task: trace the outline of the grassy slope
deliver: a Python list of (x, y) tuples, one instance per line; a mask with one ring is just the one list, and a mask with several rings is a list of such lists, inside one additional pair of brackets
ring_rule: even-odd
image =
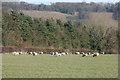
[[(95, 25), (99, 26), (103, 26), (104, 28), (111, 27), (114, 29), (117, 29), (118, 27), (118, 21), (114, 20), (113, 21), (112, 14), (112, 13), (105, 12), (101, 12), (97, 13), (93, 12), (89, 14), (89, 19), (83, 20), (82, 21), (88, 25), (92, 26)], [(40, 18), (47, 19), (53, 17), (55, 19), (61, 19), (63, 21), (67, 21), (68, 20), (67, 17), (69, 16), (73, 16), (71, 15), (58, 12), (50, 11), (36, 11), (32, 10), (28, 11), (24, 10), (22, 12), (26, 15), (36, 18)]]
[(118, 27), (118, 21), (117, 20), (113, 20), (112, 15), (112, 13), (102, 12), (98, 13), (90, 13), (89, 15), (89, 19), (85, 20), (83, 20), (86, 24), (92, 26), (92, 25), (103, 26), (104, 28), (111, 27), (114, 29), (117, 29)]
[(47, 19), (53, 17), (51, 18), (57, 19), (61, 19), (63, 21), (67, 21), (67, 17), (66, 19), (67, 16), (71, 16), (71, 15), (58, 12), (50, 11), (38, 11), (32, 10), (28, 11), (24, 10), (22, 12), (26, 15), (36, 18), (40, 18)]
[(35, 56), (30, 55), (26, 55), (14, 56), (10, 54), (4, 54), (3, 57), (3, 78), (113, 78), (117, 77), (118, 71), (117, 67), (118, 69), (117, 62), (118, 64), (117, 55), (111, 54), (113, 55), (101, 55), (98, 57), (93, 58), (92, 56), (84, 57), (84, 58), (79, 55), (70, 55), (58, 57), (50, 55), (45, 55), (47, 54)]

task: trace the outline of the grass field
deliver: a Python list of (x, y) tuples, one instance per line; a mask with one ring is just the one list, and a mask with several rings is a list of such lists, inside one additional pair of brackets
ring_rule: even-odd
[(3, 54), (3, 70), (2, 68), (3, 73), (2, 74), (3, 78), (117, 78), (118, 72), (118, 55), (116, 54), (106, 55), (102, 55), (93, 58), (92, 56), (85, 57), (81, 57), (81, 55), (69, 55), (58, 57), (50, 55), (45, 54), (43, 55), (34, 56), (30, 55), (24, 55), (14, 56), (11, 54)]

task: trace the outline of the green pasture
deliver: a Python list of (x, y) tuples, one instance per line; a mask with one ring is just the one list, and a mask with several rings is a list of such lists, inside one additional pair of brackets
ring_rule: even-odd
[(2, 77), (5, 78), (117, 78), (118, 76), (118, 55), (116, 54), (111, 54), (100, 55), (97, 57), (92, 57), (92, 55), (90, 55), (86, 57), (80, 57), (83, 55), (68, 55), (56, 57), (56, 56), (46, 54), (34, 56), (25, 54), (21, 55), (14, 56), (11, 54), (3, 54), (2, 57)]

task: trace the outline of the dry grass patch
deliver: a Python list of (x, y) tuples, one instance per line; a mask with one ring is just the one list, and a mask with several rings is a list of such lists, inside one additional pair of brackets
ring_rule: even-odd
[(73, 16), (71, 15), (62, 13), (53, 11), (42, 11), (30, 10), (28, 11), (26, 10), (21, 11), (26, 15), (30, 16), (34, 18), (40, 18), (47, 19), (51, 18), (55, 19), (59, 19), (63, 21), (67, 21), (67, 16)]
[(87, 25), (94, 26), (92, 25), (101, 26), (105, 28), (112, 27), (113, 29), (117, 29), (118, 27), (118, 21), (113, 19), (112, 16), (113, 13), (103, 12), (96, 13), (94, 12), (93, 14), (93, 12), (89, 14), (89, 19), (83, 20), (85, 24), (86, 22)]

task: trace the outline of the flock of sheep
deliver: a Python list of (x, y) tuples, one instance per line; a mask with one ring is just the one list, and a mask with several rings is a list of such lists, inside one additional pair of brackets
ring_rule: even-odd
[[(32, 56), (37, 56), (39, 54), (49, 54), (59, 56), (71, 54), (76, 55), (82, 54), (82, 57), (87, 57), (85, 56), (92, 55), (94, 57), (99, 56), (99, 54), (105, 54), (105, 52), (103, 52), (99, 53), (99, 52), (92, 53), (88, 52), (90, 53), (80, 52), (82, 53), (78, 52), (71, 53), (65, 52), (51, 52), (47, 53), (43, 52), (27, 52), (24, 54), (34, 55)], [(22, 52), (13, 52), (13, 53), (14, 56), (19, 55), (24, 53)]]

